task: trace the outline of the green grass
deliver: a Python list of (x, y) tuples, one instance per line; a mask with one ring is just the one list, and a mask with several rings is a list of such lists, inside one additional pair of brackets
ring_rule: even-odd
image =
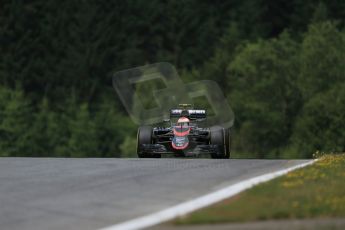
[(314, 164), (305, 168), (294, 171), (271, 181), (261, 184), (234, 197), (204, 209), (198, 211), (174, 221), (175, 224), (206, 224), (230, 222), (241, 222), (262, 220), (275, 219), (284, 219), (324, 217), (345, 217), (345, 154), (339, 155), (327, 155), (323, 156)]

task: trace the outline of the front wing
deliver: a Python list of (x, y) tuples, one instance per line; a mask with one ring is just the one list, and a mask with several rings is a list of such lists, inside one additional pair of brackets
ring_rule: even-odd
[(183, 152), (185, 156), (191, 156), (203, 154), (210, 154), (217, 153), (219, 149), (219, 145), (196, 145), (194, 148), (182, 150), (175, 150), (175, 151), (170, 149), (168, 150), (165, 145), (159, 144), (142, 144), (139, 148), (139, 153), (152, 154), (174, 154)]

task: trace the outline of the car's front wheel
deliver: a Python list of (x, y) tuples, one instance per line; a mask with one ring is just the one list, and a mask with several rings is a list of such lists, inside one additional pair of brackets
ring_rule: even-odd
[(226, 153), (225, 138), (225, 133), (224, 128), (223, 128), (219, 126), (215, 126), (211, 128), (211, 130), (210, 143), (213, 145), (217, 145), (218, 149), (217, 151), (211, 154), (211, 157), (215, 159), (221, 159), (228, 158)]
[(224, 130), (225, 132), (225, 147), (226, 151), (225, 158), (230, 158), (231, 148), (231, 129), (229, 128)]
[(155, 158), (159, 158), (162, 156), (159, 154), (152, 154), (145, 152), (144, 153), (141, 149), (141, 146), (144, 144), (152, 144), (152, 127), (150, 126), (141, 126), (143, 127), (139, 127), (137, 135), (137, 154), (139, 158), (150, 158), (150, 157)]

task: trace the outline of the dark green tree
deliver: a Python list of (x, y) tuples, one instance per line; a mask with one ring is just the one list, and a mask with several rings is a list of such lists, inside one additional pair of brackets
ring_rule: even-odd
[(59, 119), (58, 115), (50, 108), (49, 102), (47, 98), (44, 98), (38, 108), (38, 111), (34, 115), (31, 131), (32, 135), (32, 141), (31, 145), (33, 149), (32, 152), (33, 156), (38, 156), (42, 157), (55, 155), (55, 148), (61, 145), (60, 140), (63, 139), (62, 134), (63, 136), (62, 130), (65, 126), (60, 126)]
[(0, 89), (0, 133), (1, 137), (0, 146), (0, 154), (3, 156), (35, 156), (34, 147), (31, 142), (33, 133), (32, 134), (31, 127), (32, 115), (31, 113), (30, 102), (24, 97), (23, 92), (20, 88), (14, 89), (16, 90), (11, 90), (1, 86)]
[(291, 39), (288, 33), (284, 33), (277, 39), (247, 44), (229, 65), (229, 71), (227, 83), (232, 90), (229, 95), (230, 102), (236, 114), (236, 126), (237, 132), (234, 143), (235, 147), (240, 151), (256, 153), (261, 157), (268, 156), (269, 153), (278, 154), (279, 149), (287, 144), (295, 116), (300, 106), (300, 98), (296, 83), (298, 68), (297, 52), (299, 47), (298, 44)]
[(337, 28), (335, 23), (328, 21), (319, 23), (311, 24), (303, 40), (300, 63), (301, 65), (301, 70), (298, 79), (299, 87), (306, 101), (313, 97), (313, 95), (326, 91), (335, 84), (345, 81), (345, 66), (343, 63), (345, 59), (345, 46), (344, 33), (341, 33)]
[(311, 157), (316, 150), (328, 152), (345, 152), (345, 135), (343, 131), (345, 127), (345, 83), (341, 84), (335, 85), (330, 89), (319, 93), (309, 100), (305, 105), (300, 116), (298, 118), (294, 128), (294, 132), (292, 136), (292, 140), (294, 151), (298, 157)]
[(81, 104), (77, 110), (75, 116), (70, 120), (69, 124), (70, 138), (67, 143), (68, 151), (71, 157), (98, 157), (98, 150), (97, 146), (98, 142), (95, 124), (90, 115), (88, 105), (86, 104)]

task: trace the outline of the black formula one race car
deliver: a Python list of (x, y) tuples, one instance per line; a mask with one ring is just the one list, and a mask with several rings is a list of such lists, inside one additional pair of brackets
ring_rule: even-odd
[(230, 157), (230, 142), (231, 144), (230, 130), (219, 126), (214, 126), (210, 128), (201, 128), (198, 124), (206, 120), (206, 110), (198, 109), (194, 109), (190, 104), (180, 104), (178, 109), (170, 109), (170, 119), (165, 120), (165, 122), (170, 122), (170, 127), (160, 127), (142, 126), (138, 129), (137, 138), (137, 153), (139, 158), (160, 158), (164, 154), (170, 154), (177, 157), (194, 156), (202, 154), (208, 154), (213, 158), (222, 159)]

